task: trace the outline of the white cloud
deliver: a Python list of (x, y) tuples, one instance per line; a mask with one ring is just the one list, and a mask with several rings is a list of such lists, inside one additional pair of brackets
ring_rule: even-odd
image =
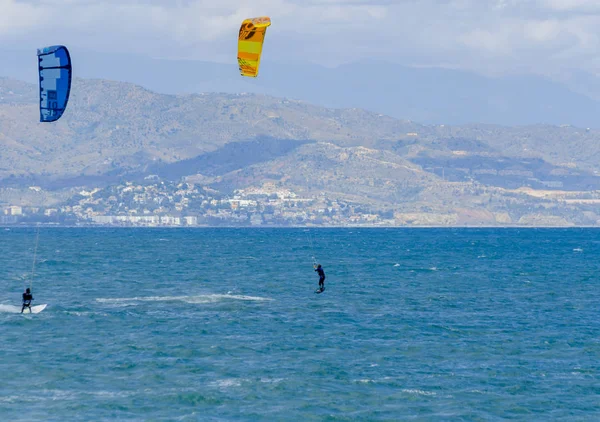
[(29, 29), (38, 23), (43, 17), (43, 11), (30, 4), (18, 3), (13, 0), (0, 0), (0, 37), (5, 34), (18, 34)]
[(600, 25), (600, 1), (594, 0), (272, 0), (0, 0), (0, 44), (34, 47), (58, 43), (85, 49), (207, 60), (235, 61), (236, 36), (239, 25), (245, 17), (270, 15), (273, 23), (267, 36), (264, 53), (282, 60), (309, 60), (331, 64), (370, 58), (379, 58), (406, 64), (433, 65), (440, 64), (482, 70), (508, 71), (525, 69), (543, 72), (572, 68), (600, 71), (596, 57), (600, 44), (597, 29)]

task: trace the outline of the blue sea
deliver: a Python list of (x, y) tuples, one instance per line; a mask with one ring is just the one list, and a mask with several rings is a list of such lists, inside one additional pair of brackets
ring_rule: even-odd
[[(600, 230), (586, 229), (102, 229), (41, 227), (32, 289), (36, 304), (49, 304), (40, 314), (22, 315), (14, 311), (31, 276), (36, 234), (35, 228), (0, 228), (0, 421), (256, 421), (401, 421), (600, 420)], [(313, 255), (327, 274), (325, 293), (315, 294), (318, 277), (313, 270)]]

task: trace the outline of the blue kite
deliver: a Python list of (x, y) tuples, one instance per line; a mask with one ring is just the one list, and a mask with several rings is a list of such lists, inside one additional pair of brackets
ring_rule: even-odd
[(40, 107), (40, 122), (53, 122), (58, 120), (63, 114), (67, 106), (71, 87), (72, 71), (70, 55), (66, 47), (62, 46), (50, 46), (37, 51), (39, 67)]

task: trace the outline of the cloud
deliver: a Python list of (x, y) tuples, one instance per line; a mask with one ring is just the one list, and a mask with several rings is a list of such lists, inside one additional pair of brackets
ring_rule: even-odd
[(167, 57), (234, 62), (237, 30), (245, 17), (269, 15), (274, 23), (266, 35), (265, 56), (279, 60), (310, 61), (334, 65), (349, 61), (376, 58), (407, 64), (432, 66), (441, 65), (485, 71), (511, 72), (525, 69), (542, 73), (560, 69), (576, 68), (599, 72), (596, 56), (600, 45), (597, 29), (600, 24), (600, 2), (594, 0), (254, 0), (0, 0), (0, 44), (31, 48), (59, 43), (84, 49)]
[(0, 0), (0, 37), (4, 35), (18, 34), (28, 30), (32, 27), (39, 23), (43, 16), (43, 12), (41, 10), (30, 4), (18, 3), (13, 0)]

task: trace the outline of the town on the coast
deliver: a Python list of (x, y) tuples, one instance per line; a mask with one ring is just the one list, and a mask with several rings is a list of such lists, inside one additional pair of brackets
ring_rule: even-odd
[[(273, 183), (265, 183), (262, 187), (235, 190), (233, 195), (223, 195), (210, 187), (184, 182), (153, 181), (154, 177), (147, 177), (144, 183), (127, 182), (107, 188), (82, 189), (63, 204), (49, 207), (13, 205), (4, 207), (0, 220), (2, 225), (43, 223), (53, 225), (155, 227), (205, 226), (281, 226), (314, 225), (340, 226), (355, 225), (395, 225), (393, 212), (368, 213), (359, 205), (337, 200), (330, 200), (321, 195), (303, 197), (288, 189), (276, 187)], [(31, 185), (30, 190), (41, 192), (41, 187)]]

